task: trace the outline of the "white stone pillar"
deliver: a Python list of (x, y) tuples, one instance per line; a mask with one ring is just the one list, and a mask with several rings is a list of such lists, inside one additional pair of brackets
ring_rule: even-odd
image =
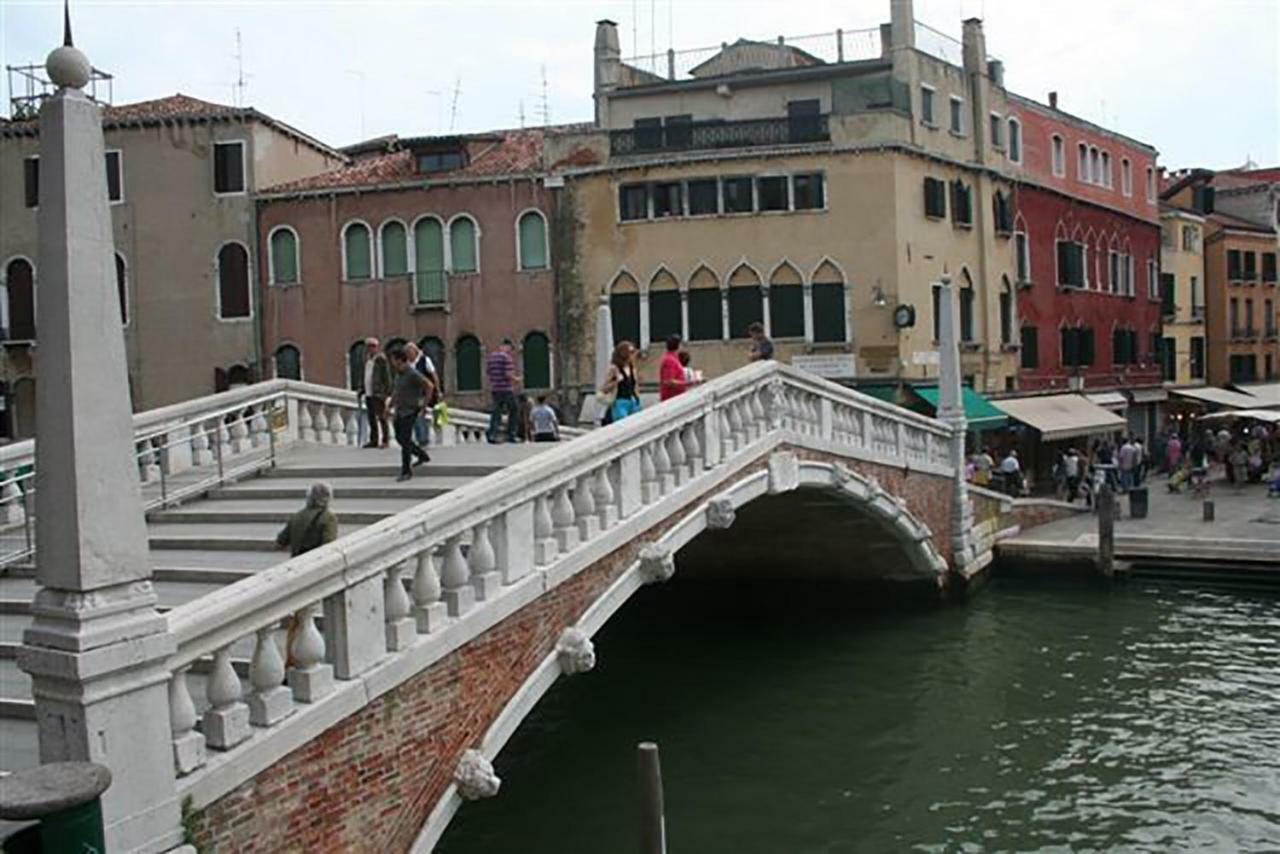
[(36, 485), (37, 583), (32, 623), (25, 633), (17, 664), (32, 677), (41, 762), (90, 761), (108, 766), (114, 779), (102, 799), (107, 848), (113, 851), (165, 851), (181, 841), (170, 719), (166, 660), (176, 647), (162, 615), (157, 614), (135, 455), (124, 343), (115, 280), (111, 213), (108, 209), (101, 108), (81, 91), (90, 77), (90, 60), (72, 46), (68, 17), (64, 45), (50, 53), (45, 69), (58, 90), (41, 105), (38, 234), (40, 372), (47, 380), (37, 385)]
[(950, 276), (944, 273), (940, 283), (939, 318), (939, 396), (937, 417), (951, 428), (949, 463), (954, 467), (953, 484), (953, 505), (950, 518), (954, 569), (961, 570), (976, 558), (971, 535), (973, 521), (964, 474), (964, 445), (967, 426), (961, 386), (961, 372), (955, 316), (955, 299)]

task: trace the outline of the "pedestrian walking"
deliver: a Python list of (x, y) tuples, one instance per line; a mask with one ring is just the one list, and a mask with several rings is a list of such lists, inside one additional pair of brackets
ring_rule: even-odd
[(1000, 473), (1004, 482), (1005, 491), (1009, 496), (1018, 497), (1023, 493), (1022, 470), (1016, 449), (1011, 449), (1000, 464)]
[(702, 372), (696, 369), (691, 366), (691, 354), (686, 350), (681, 350), (678, 355), (679, 360), (684, 372), (686, 390), (703, 382), (703, 377)]
[(396, 481), (401, 482), (409, 480), (412, 476), (412, 466), (430, 462), (430, 455), (414, 441), (414, 429), (415, 423), (432, 390), (432, 382), (414, 369), (404, 349), (398, 348), (391, 352), (391, 361), (396, 374), (393, 387), (392, 398), (395, 437), (401, 449), (401, 469)]
[(763, 324), (759, 322), (753, 322), (748, 327), (747, 332), (753, 342), (750, 354), (750, 361), (756, 361), (774, 359), (774, 346), (771, 340), (766, 336)]
[(379, 340), (374, 336), (365, 340), (365, 359), (362, 385), (360, 389), (369, 427), (369, 439), (363, 448), (387, 448), (390, 437), (388, 427), (387, 402), (391, 392), (392, 377), (386, 356), (381, 352)]
[(981, 487), (990, 487), (992, 478), (992, 473), (995, 467), (994, 459), (989, 448), (984, 447), (974, 458), (974, 483)]
[(628, 341), (622, 341), (615, 348), (607, 376), (601, 392), (607, 395), (612, 395), (612, 401), (606, 415), (607, 423), (618, 421), (640, 411), (641, 405), (638, 393), (635, 365), (635, 347)]
[(532, 437), (534, 442), (556, 442), (560, 441), (559, 421), (554, 408), (548, 404), (546, 395), (537, 397), (537, 405), (533, 407), (530, 416), (532, 427)]
[(505, 438), (508, 443), (515, 443), (517, 436), (519, 423), (519, 413), (514, 390), (521, 379), (516, 373), (513, 352), (513, 342), (508, 338), (503, 338), (499, 348), (489, 355), (486, 364), (486, 375), (489, 383), (492, 402), (492, 406), (487, 433), (488, 443), (496, 443), (504, 414), (506, 418)]
[(1073, 447), (1068, 449), (1063, 459), (1063, 469), (1066, 493), (1066, 501), (1072, 504), (1077, 497), (1081, 481), (1082, 465), (1081, 457), (1076, 449)]
[[(336, 540), (338, 532), (338, 521), (331, 508), (333, 490), (326, 482), (315, 482), (308, 488), (303, 508), (293, 513), (276, 537), (276, 546), (289, 551), (292, 558)], [(285, 648), (286, 656), (286, 666), (294, 666), (293, 651), (295, 635), (302, 624), (300, 614), (288, 617)]]
[(427, 447), (430, 443), (432, 416), (432, 410), (438, 401), (441, 393), (441, 387), (435, 365), (428, 355), (412, 342), (407, 342), (405, 347), (410, 363), (418, 372), (432, 382), (433, 390), (415, 424), (414, 436), (417, 443)]
[(681, 337), (677, 334), (671, 334), (666, 341), (666, 350), (659, 365), (659, 400), (664, 401), (684, 393), (687, 388), (685, 371), (680, 359), (679, 352), (681, 344)]
[(1119, 485), (1122, 492), (1127, 491), (1135, 486), (1135, 478), (1137, 466), (1137, 449), (1131, 437), (1126, 439), (1117, 452), (1117, 463), (1119, 471)]
[(1165, 464), (1167, 471), (1171, 474), (1179, 470), (1181, 466), (1183, 451), (1182, 442), (1178, 435), (1174, 434), (1169, 439), (1165, 447)]

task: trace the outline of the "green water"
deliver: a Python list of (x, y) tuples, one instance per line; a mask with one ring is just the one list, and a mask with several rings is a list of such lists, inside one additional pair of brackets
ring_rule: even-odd
[(1272, 596), (1136, 584), (1109, 590), (1091, 586), (995, 583), (966, 605), (903, 609), (853, 590), (792, 583), (754, 587), (678, 580), (641, 591), (596, 637), (596, 671), (556, 683), (494, 763), (503, 781), (499, 797), (462, 807), (437, 849), (448, 854), (635, 852), (634, 744), (648, 738), (661, 744), (670, 852), (1101, 851), (1280, 851), (1280, 599)]

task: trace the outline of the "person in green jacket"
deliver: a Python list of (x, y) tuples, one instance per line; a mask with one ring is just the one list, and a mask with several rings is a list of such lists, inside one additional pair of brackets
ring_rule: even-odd
[(309, 487), (304, 508), (293, 514), (275, 539), (278, 547), (289, 549), (291, 557), (295, 557), (332, 541), (336, 539), (338, 526), (336, 517), (330, 509), (332, 490), (328, 483), (318, 482)]

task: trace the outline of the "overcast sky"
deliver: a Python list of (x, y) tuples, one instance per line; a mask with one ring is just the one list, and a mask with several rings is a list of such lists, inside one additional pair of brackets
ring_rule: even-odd
[[(180, 93), (231, 104), (238, 73), (236, 31), (241, 33), (246, 103), (337, 146), (386, 132), (407, 135), (513, 127), (543, 122), (544, 104), (552, 122), (591, 120), (593, 21), (606, 16), (620, 23), (623, 54), (702, 47), (743, 37), (767, 38), (871, 27), (889, 19), (889, 0), (427, 0), (320, 2), (285, 0), (72, 0), (74, 37), (97, 67), (115, 75), (115, 104)], [(989, 53), (1006, 61), (1006, 82), (1013, 90), (1042, 101), (1055, 88), (1065, 109), (1156, 146), (1165, 166), (1237, 167), (1248, 157), (1264, 165), (1280, 164), (1280, 0), (915, 0), (917, 18), (958, 38), (963, 17), (983, 17)], [(61, 0), (0, 0), (3, 64), (39, 63), (61, 37)]]

